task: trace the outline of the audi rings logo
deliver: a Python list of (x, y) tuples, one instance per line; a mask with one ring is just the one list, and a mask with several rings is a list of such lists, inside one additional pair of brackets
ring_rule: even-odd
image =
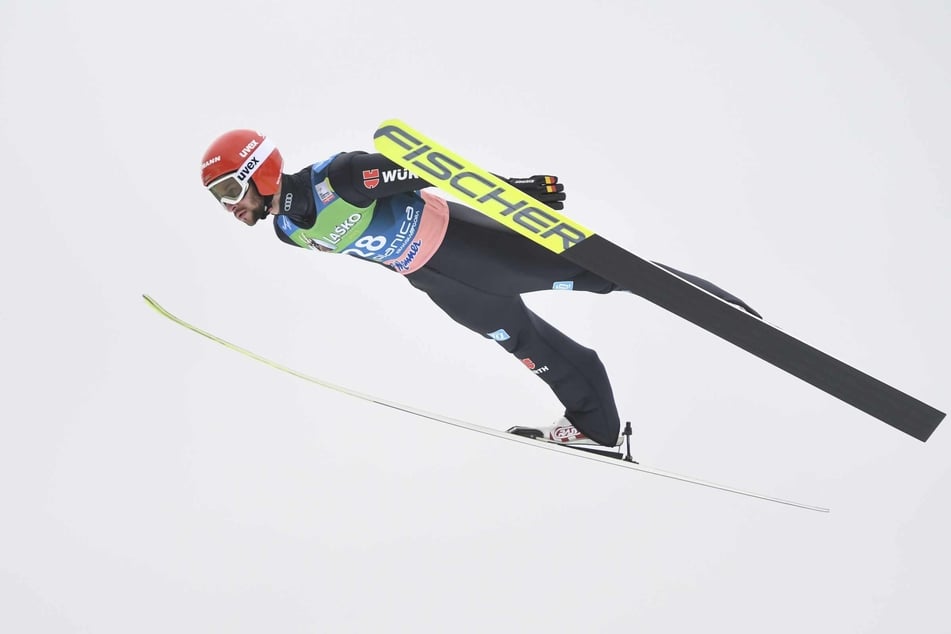
[(293, 201), (293, 193), (288, 193), (284, 199), (283, 206), (283, 210), (285, 213), (290, 211)]

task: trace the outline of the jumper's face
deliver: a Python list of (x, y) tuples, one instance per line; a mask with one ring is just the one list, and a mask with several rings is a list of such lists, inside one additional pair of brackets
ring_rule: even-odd
[(258, 192), (256, 187), (252, 184), (247, 189), (243, 196), (235, 203), (221, 202), (222, 206), (238, 220), (250, 226), (267, 217), (268, 213), (265, 205), (266, 201)]

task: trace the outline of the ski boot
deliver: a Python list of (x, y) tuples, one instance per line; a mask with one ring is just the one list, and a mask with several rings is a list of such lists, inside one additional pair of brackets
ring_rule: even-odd
[[(573, 446), (578, 445), (601, 446), (583, 434), (566, 418), (562, 416), (551, 425), (534, 427), (522, 426), (516, 426), (509, 428), (507, 432), (524, 437)], [(623, 435), (619, 434), (615, 447), (620, 446), (623, 441)]]

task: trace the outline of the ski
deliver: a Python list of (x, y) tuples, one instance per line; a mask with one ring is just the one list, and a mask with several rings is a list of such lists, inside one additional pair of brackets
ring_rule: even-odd
[(797, 339), (662, 268), (618, 246), (527, 195), (513, 186), (448, 149), (401, 121), (393, 119), (383, 122), (374, 134), (374, 145), (380, 153), (461, 201), (526, 237), (575, 263), (681, 317), (907, 434), (921, 441), (928, 439), (945, 416), (943, 412)]
[[(171, 313), (148, 295), (143, 295), (145, 302), (159, 314), (184, 328), (209, 339), (227, 348), (278, 370), (323, 387), (356, 398), (426, 419), (489, 436), (591, 461), (628, 469), (685, 483), (775, 503), (818, 512), (829, 512), (828, 508), (806, 504), (723, 485), (649, 467), (627, 459), (620, 454), (603, 455), (599, 453), (577, 451), (577, 447), (571, 447), (526, 437), (430, 412), (411, 406), (383, 399), (313, 377), (273, 361), (221, 338), (197, 327)], [(630, 433), (628, 433), (628, 458)]]

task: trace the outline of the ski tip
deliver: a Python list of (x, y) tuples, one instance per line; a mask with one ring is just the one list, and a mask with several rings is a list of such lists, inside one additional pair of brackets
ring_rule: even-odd
[(160, 314), (167, 317), (171, 317), (170, 313), (164, 309), (161, 305), (148, 294), (142, 294), (142, 298), (143, 298), (147, 305)]

